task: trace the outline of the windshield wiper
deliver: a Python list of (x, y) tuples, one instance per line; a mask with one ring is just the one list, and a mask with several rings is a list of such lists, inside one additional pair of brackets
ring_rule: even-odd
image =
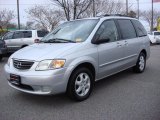
[(57, 38), (59, 42), (60, 41), (68, 42), (72, 43), (76, 43), (76, 42), (71, 40), (59, 38)]
[(40, 42), (49, 43), (77, 43), (74, 41), (65, 39), (57, 38), (53, 38), (55, 39), (50, 39), (46, 41), (42, 41)]

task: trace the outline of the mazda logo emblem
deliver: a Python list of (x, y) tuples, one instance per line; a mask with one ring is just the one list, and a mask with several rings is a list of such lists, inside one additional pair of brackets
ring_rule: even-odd
[(17, 64), (17, 68), (20, 68), (22, 64), (20, 63), (22, 62), (18, 62)]

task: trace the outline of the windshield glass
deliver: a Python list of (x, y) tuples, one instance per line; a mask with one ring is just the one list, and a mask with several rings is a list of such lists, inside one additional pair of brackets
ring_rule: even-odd
[(42, 38), (41, 42), (52, 42), (58, 40), (62, 40), (64, 42), (82, 42), (86, 40), (94, 28), (96, 24), (98, 21), (97, 19), (94, 19), (90, 20), (79, 20), (68, 22), (62, 24), (50, 33), (43, 38)]

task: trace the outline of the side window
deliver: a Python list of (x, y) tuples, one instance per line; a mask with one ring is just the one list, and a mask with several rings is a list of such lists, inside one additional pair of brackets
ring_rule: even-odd
[(160, 35), (160, 32), (154, 32), (154, 35)]
[(13, 32), (10, 32), (6, 34), (3, 38), (3, 40), (5, 40), (12, 39), (13, 35)]
[(16, 31), (15, 33), (14, 31), (13, 39), (23, 38), (23, 32), (21, 31)]
[(147, 36), (147, 33), (145, 29), (142, 24), (138, 21), (136, 20), (132, 20), (133, 23), (136, 29), (137, 33), (139, 37), (146, 36)]
[(31, 38), (32, 36), (32, 31), (23, 31), (24, 38)]
[(120, 20), (118, 20), (119, 28), (120, 26), (120, 31), (122, 35), (122, 39), (129, 39), (136, 38), (137, 37), (136, 32), (133, 26), (133, 25), (130, 20), (126, 20), (122, 19)]
[(48, 31), (37, 31), (38, 38), (39, 37), (44, 37), (47, 33), (48, 35)]
[(117, 40), (118, 36), (117, 29), (115, 24), (113, 20), (108, 20), (104, 22), (103, 22), (97, 32), (96, 35), (96, 36), (100, 37), (97, 39), (107, 39), (110, 41), (108, 42), (113, 42)]

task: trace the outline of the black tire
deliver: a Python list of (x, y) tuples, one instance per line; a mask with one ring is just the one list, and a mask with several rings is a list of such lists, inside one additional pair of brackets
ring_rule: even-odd
[[(146, 65), (146, 56), (142, 51), (139, 55), (136, 65), (133, 67), (134, 72), (139, 73), (140, 73), (144, 72)], [(141, 65), (140, 61), (141, 63), (141, 59), (144, 59), (144, 65), (145, 66)], [(142, 64), (143, 64), (143, 63), (142, 62)]]
[[(92, 72), (88, 69), (84, 67), (82, 67), (77, 69), (71, 74), (67, 88), (67, 95), (72, 99), (76, 101), (82, 101), (88, 98), (90, 95), (93, 88), (94, 77), (93, 76)], [(90, 88), (88, 88), (86, 95), (82, 96), (78, 95), (78, 93), (76, 93), (76, 88), (78, 91), (79, 86), (81, 86), (80, 84), (77, 89), (76, 82), (77, 81), (78, 81), (78, 77), (80, 78), (79, 79), (81, 79), (79, 76), (82, 75), (83, 75), (83, 73), (86, 75), (88, 75), (90, 83)], [(82, 88), (85, 89), (86, 91), (86, 88)], [(84, 77), (85, 77), (87, 76), (82, 76)]]

